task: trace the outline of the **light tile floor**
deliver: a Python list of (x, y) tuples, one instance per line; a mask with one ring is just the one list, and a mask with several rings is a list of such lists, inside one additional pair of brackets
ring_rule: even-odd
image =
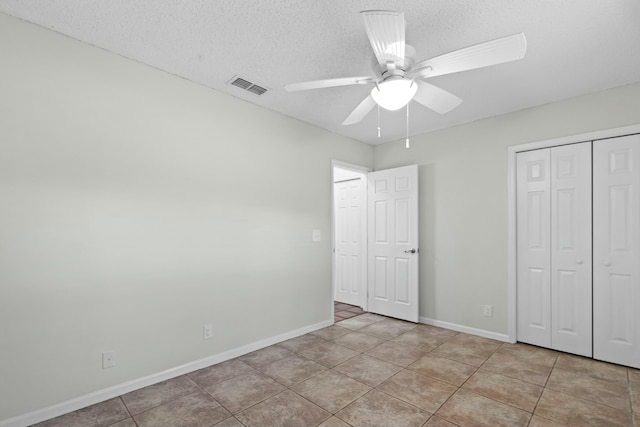
[(414, 324), (367, 313), (341, 320), (333, 326), (215, 365), (175, 378), (45, 422), (38, 426), (114, 426), (118, 427), (175, 426), (426, 426), (430, 427), (463, 426), (640, 426), (640, 371), (522, 344), (510, 344), (430, 326)]
[(352, 305), (346, 304), (339, 302), (334, 302), (334, 322), (336, 322), (359, 315), (365, 312), (359, 307)]

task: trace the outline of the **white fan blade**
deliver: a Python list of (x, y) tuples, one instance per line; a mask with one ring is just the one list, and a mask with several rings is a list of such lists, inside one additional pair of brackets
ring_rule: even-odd
[(375, 82), (376, 78), (369, 76), (365, 76), (361, 77), (353, 77), (343, 78), (327, 79), (312, 81), (289, 84), (285, 86), (285, 90), (290, 91), (296, 91), (314, 89), (361, 84), (366, 84)]
[(517, 60), (523, 58), (526, 52), (527, 46), (526, 36), (522, 33), (482, 43), (455, 51), (418, 63), (410, 74), (411, 77), (420, 77), (424, 78), (459, 72), (474, 69), (485, 67)]
[(381, 66), (385, 66), (390, 61), (399, 66), (403, 66), (405, 55), (405, 22), (403, 13), (399, 12), (379, 10), (361, 11), (365, 24), (366, 32), (377, 59)]
[(415, 81), (418, 85), (418, 89), (413, 99), (417, 102), (441, 114), (445, 114), (458, 106), (463, 100), (447, 91), (423, 81)]
[(349, 125), (357, 123), (361, 121), (376, 105), (376, 103), (370, 95), (369, 95), (358, 105), (344, 121), (341, 125)]

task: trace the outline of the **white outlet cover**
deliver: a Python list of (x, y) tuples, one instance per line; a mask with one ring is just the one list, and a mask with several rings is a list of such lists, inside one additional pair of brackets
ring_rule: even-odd
[(317, 242), (321, 241), (321, 232), (319, 229), (316, 229), (312, 230), (312, 240), (313, 242)]
[(116, 363), (116, 356), (115, 351), (108, 351), (102, 353), (102, 368), (105, 369), (115, 367)]
[(203, 339), (208, 339), (212, 338), (213, 334), (213, 328), (212, 324), (205, 324), (203, 328)]
[(484, 308), (484, 316), (488, 317), (492, 317), (493, 313), (492, 306), (490, 305), (485, 305)]

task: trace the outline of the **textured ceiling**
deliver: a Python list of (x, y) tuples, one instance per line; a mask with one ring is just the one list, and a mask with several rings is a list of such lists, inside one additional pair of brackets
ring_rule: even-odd
[[(640, 81), (640, 0), (429, 0), (385, 1), (348, 0), (63, 0), (0, 0), (1, 11), (245, 100), (367, 143), (374, 144), (403, 138), (406, 132), (404, 110), (381, 113), (382, 138), (377, 138), (375, 109), (360, 124), (341, 126), (342, 122), (371, 89), (364, 85), (288, 93), (283, 89), (285, 84), (315, 79), (371, 75), (373, 56), (359, 11), (369, 9), (390, 9), (404, 12), (407, 25), (406, 41), (416, 48), (418, 61), (481, 42), (524, 31), (528, 41), (528, 52), (523, 60), (487, 68), (431, 78), (429, 82), (450, 91), (464, 100), (458, 108), (442, 116), (415, 103), (411, 104), (410, 134), (414, 135), (512, 111)], [(226, 84), (235, 74), (271, 90), (259, 96)]]

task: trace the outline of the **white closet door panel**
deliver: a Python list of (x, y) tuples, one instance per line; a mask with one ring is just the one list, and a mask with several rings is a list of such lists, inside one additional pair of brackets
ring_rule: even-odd
[(551, 342), (554, 349), (590, 357), (592, 353), (592, 288), (591, 265), (591, 143), (582, 143), (551, 148)]
[(593, 259), (594, 289), (594, 358), (625, 365), (640, 368), (640, 134), (593, 142), (594, 185), (593, 196), (595, 201), (593, 210), (594, 220), (594, 250)]
[(550, 301), (551, 262), (550, 241), (550, 149), (517, 153), (517, 283), (517, 319), (518, 341), (551, 348)]

